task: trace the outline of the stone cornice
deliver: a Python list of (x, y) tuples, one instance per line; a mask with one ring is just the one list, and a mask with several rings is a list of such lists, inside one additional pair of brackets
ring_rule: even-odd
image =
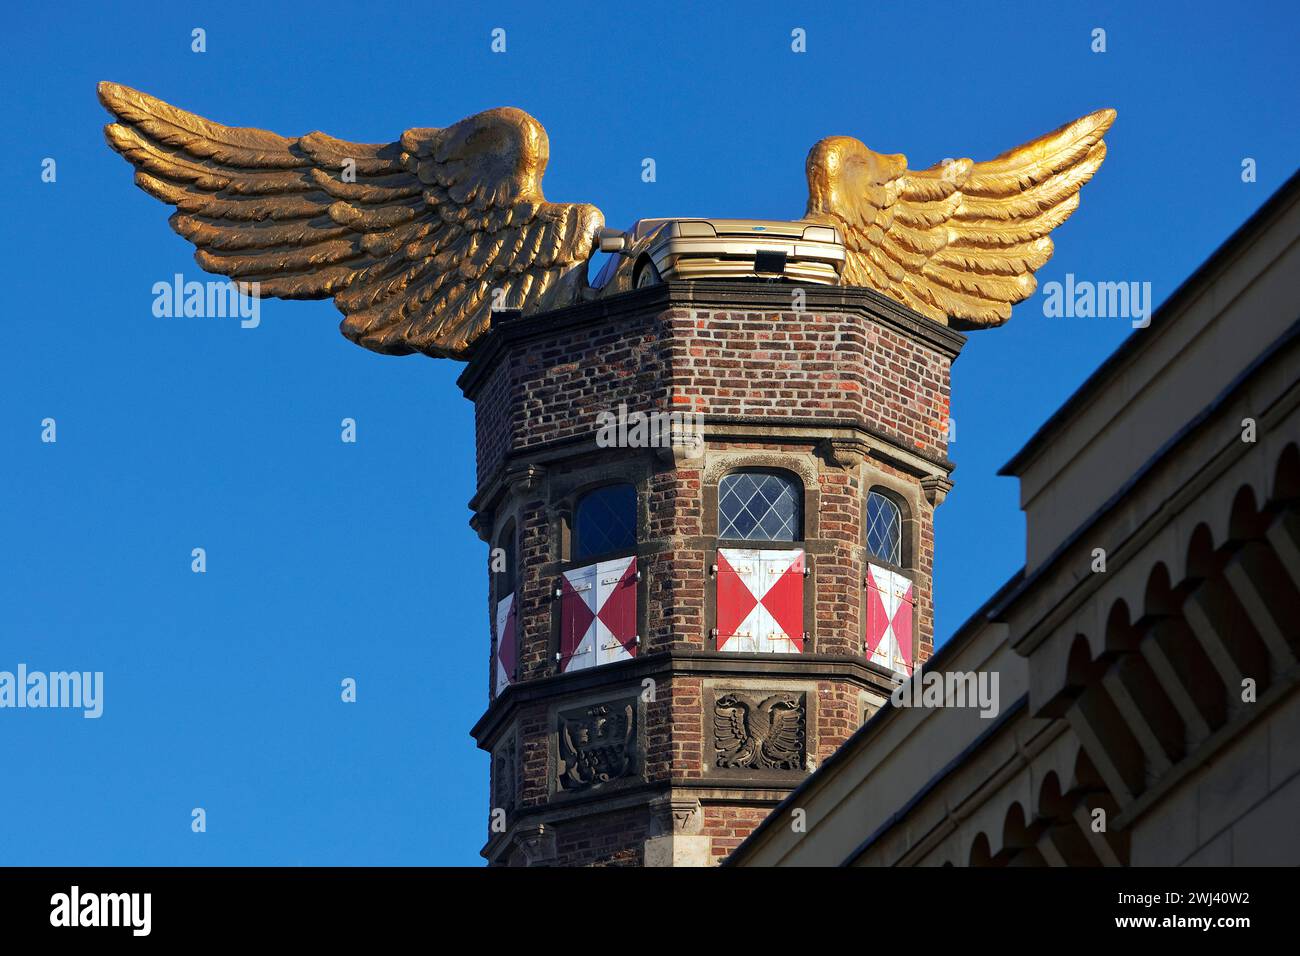
[(470, 732), (481, 747), (489, 747), (494, 736), (519, 707), (610, 687), (636, 687), (643, 678), (662, 674), (749, 678), (776, 676), (786, 680), (848, 679), (868, 690), (888, 697), (898, 680), (864, 659), (837, 655), (815, 654), (794, 655), (738, 654), (682, 648), (648, 653), (633, 659), (572, 672), (530, 679), (512, 685), (494, 700)]
[(609, 324), (675, 309), (713, 309), (740, 312), (792, 312), (791, 291), (796, 287), (804, 292), (803, 312), (857, 315), (883, 324), (948, 356), (955, 360), (966, 340), (966, 335), (923, 316), (873, 290), (857, 287), (804, 285), (714, 280), (706, 281), (675, 281), (528, 316), (505, 312), (478, 341), (469, 360), (456, 383), (472, 401), (483, 378), (507, 345), (595, 324)]
[[(833, 463), (841, 467), (853, 467), (853, 458), (876, 457), (933, 483), (940, 501), (953, 484), (947, 478), (957, 466), (949, 459), (928, 455), (919, 449), (908, 448), (896, 438), (864, 421), (845, 419), (776, 418), (761, 416), (722, 416), (705, 414), (701, 416), (705, 440), (761, 440), (773, 442), (814, 443), (826, 453), (833, 452)], [(511, 482), (516, 471), (530, 467), (543, 468), (547, 463), (607, 451), (596, 444), (594, 427), (591, 434), (535, 444), (508, 453), (502, 465), (467, 504), (476, 516), (491, 509)], [(617, 449), (625, 456), (627, 449)]]

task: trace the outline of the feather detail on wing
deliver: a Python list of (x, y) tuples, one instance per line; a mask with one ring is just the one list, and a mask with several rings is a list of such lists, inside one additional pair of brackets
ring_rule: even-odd
[(797, 769), (801, 767), (804, 741), (803, 712), (796, 702), (783, 695), (774, 695), (761, 702), (760, 708), (770, 715), (770, 727), (763, 744), (763, 754), (765, 762), (773, 767), (781, 769)]
[(848, 250), (843, 283), (870, 287), (933, 319), (964, 329), (1001, 325), (1010, 317), (1012, 305), (1030, 296), (1037, 285), (1033, 273), (1048, 261), (1054, 249), (1049, 234), (1077, 209), (1079, 191), (1101, 165), (1107, 151), (1102, 137), (1115, 119), (1115, 110), (1106, 109), (1090, 114), (989, 161), (952, 160), (921, 171), (908, 170), (905, 156), (877, 154), (855, 139), (839, 136), (821, 140), (809, 153), (807, 167), (810, 195), (805, 219), (840, 227)]
[(258, 286), (259, 295), (308, 299), (331, 297), (345, 316), (341, 329), (350, 340), (381, 353), (463, 357), (488, 325), (492, 309), (538, 310), (567, 304), (577, 298), (603, 217), (593, 205), (546, 203), (540, 187), (549, 152), (545, 130), (525, 112), (509, 108), (487, 110), (447, 128), (410, 129), (392, 144), (356, 144), (316, 132), (292, 140), (263, 130), (222, 126), (121, 85), (100, 83), (99, 99), (118, 121), (104, 128), (108, 144), (135, 166), (138, 186), (176, 208), (171, 227), (197, 247), (196, 260), (203, 269)]
[(750, 732), (746, 724), (747, 708), (731, 695), (726, 695), (717, 701), (714, 716), (715, 738), (720, 766), (741, 766), (752, 751)]

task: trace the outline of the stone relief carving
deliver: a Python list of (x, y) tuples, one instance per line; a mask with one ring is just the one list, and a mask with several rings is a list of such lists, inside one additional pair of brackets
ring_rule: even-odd
[(782, 692), (769, 694), (732, 691), (718, 694), (713, 705), (715, 766), (724, 769), (778, 770), (801, 770), (805, 768), (806, 697), (804, 693)]
[(558, 756), (558, 784), (560, 790), (572, 792), (590, 789), (637, 772), (636, 701), (634, 697), (619, 701), (596, 704), (561, 712), (557, 716)]

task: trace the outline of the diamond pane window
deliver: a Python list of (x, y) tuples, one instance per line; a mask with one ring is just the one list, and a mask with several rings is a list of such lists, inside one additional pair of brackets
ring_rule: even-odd
[(899, 507), (892, 501), (883, 495), (873, 491), (868, 494), (867, 503), (867, 538), (868, 550), (873, 557), (896, 566), (902, 566), (901, 542), (902, 534), (902, 519)]
[(616, 484), (598, 488), (584, 496), (577, 505), (574, 526), (573, 560), (579, 561), (595, 556), (634, 549), (636, 539), (636, 493), (633, 484)]
[(740, 472), (724, 476), (719, 484), (719, 538), (726, 540), (767, 541), (795, 541), (801, 539), (802, 489), (798, 482), (781, 474), (766, 472)]

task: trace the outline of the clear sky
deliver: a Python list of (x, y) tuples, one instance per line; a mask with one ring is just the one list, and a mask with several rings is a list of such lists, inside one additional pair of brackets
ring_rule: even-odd
[[(132, 186), (130, 167), (103, 144), (95, 81), (111, 78), (223, 123), (386, 143), (411, 126), (441, 126), (490, 106), (518, 105), (538, 117), (551, 135), (547, 198), (596, 202), (614, 226), (645, 216), (696, 215), (798, 218), (805, 203), (804, 154), (819, 137), (844, 132), (923, 167), (949, 156), (989, 157), (1103, 105), (1119, 109), (1107, 157), (1039, 280), (1149, 281), (1159, 303), (1291, 173), (1300, 154), (1298, 19), (1294, 2), (1046, 4), (849, 3), (836, 13), (754, 4), (483, 4), (223, 3), (202, 7), (157, 2), (126, 13), (58, 2), (6, 14), (3, 118), (5, 338), (0, 373), (0, 669), (104, 671), (104, 714), (95, 721), (68, 710), (0, 710), (0, 864), (476, 864), (485, 833), (487, 762), (467, 734), (487, 702), (486, 549), (467, 526), (473, 483), (472, 407), (453, 385), (460, 363), (372, 355), (341, 338), (332, 304), (266, 301), (256, 330), (230, 319), (154, 318), (152, 286), (179, 273), (202, 280), (189, 246), (166, 227), (168, 209)], [(1015, 482), (994, 473), (1131, 329), (1125, 319), (1047, 318), (1037, 294), (1002, 329), (974, 334), (954, 369), (955, 489), (938, 513), (937, 628), (945, 638), (1022, 564), (1024, 531)], [(342, 418), (357, 420), (357, 443), (340, 441)], [(193, 548), (207, 549), (207, 573), (191, 573)], [(339, 700), (344, 677), (357, 680), (357, 703)], [(44, 418), (57, 420), (57, 444), (41, 443)], [(489, 50), (494, 27), (506, 29), (506, 53)], [(207, 811), (207, 833), (191, 832), (193, 808)], [(193, 28), (206, 29), (207, 52), (191, 52)], [(806, 29), (807, 53), (791, 52), (793, 29)], [(657, 182), (641, 181), (643, 158), (656, 159)], [(1245, 157), (1257, 161), (1257, 182), (1241, 181)], [(1094, 28), (1106, 30), (1106, 53), (1092, 53)], [(43, 159), (56, 160), (56, 182), (41, 181)]]

